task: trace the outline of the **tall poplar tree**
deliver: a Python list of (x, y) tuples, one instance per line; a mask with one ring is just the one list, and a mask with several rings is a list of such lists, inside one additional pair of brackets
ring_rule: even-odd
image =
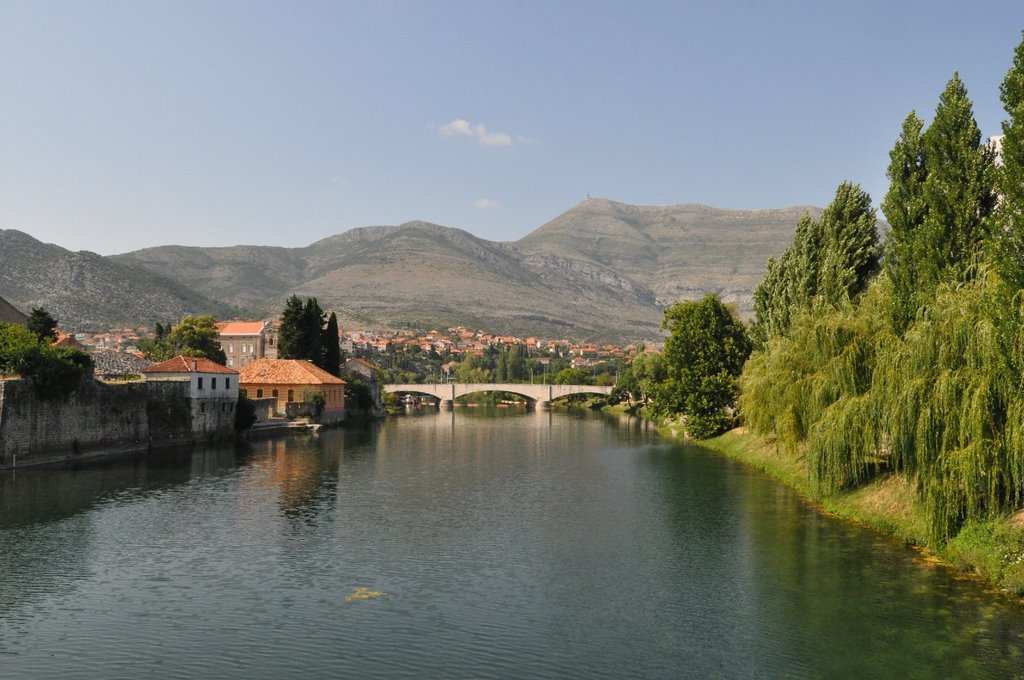
[(981, 134), (973, 114), (972, 104), (958, 74), (954, 74), (940, 98), (933, 121), (922, 136), (928, 171), (923, 186), (923, 196), (927, 212), (924, 217), (919, 289), (928, 294), (940, 282), (955, 279), (980, 255), (996, 200), (994, 162), (994, 154), (988, 146), (981, 143)]
[(821, 244), (817, 272), (818, 280), (817, 284), (818, 304), (834, 308), (864, 292), (869, 281), (879, 270), (878, 237), (875, 212), (872, 208), (870, 196), (857, 185), (847, 181), (838, 187), (834, 198), (818, 220)]
[(1024, 289), (1024, 40), (1015, 50), (1013, 62), (1000, 88), (1001, 99), (1010, 118), (1002, 123), (1003, 136), (1001, 154), (1001, 164), (997, 172), (997, 184), (1000, 197), (997, 213), (997, 224), (994, 236), (994, 259), (1001, 277), (1015, 290)]
[(900, 136), (890, 153), (890, 163), (886, 172), (891, 184), (880, 206), (890, 226), (885, 245), (885, 270), (893, 286), (893, 297), (891, 309), (891, 319), (894, 327), (901, 336), (914, 317), (918, 305), (916, 293), (924, 238), (923, 223), (928, 210), (924, 197), (924, 184), (928, 174), (925, 151), (922, 136), (923, 122), (912, 110), (903, 123)]

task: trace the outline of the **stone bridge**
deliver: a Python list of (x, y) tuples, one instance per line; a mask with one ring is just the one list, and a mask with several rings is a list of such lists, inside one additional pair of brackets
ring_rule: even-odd
[(609, 395), (613, 388), (609, 386), (534, 384), (492, 383), (442, 383), (440, 384), (392, 384), (384, 386), (384, 391), (394, 393), (411, 393), (428, 395), (438, 399), (441, 407), (450, 407), (455, 399), (465, 395), (482, 392), (506, 392), (523, 396), (541, 408), (549, 407), (552, 400), (576, 394), (586, 394)]

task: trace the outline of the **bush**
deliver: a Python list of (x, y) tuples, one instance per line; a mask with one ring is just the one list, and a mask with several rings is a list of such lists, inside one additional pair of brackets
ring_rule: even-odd
[(251, 428), (253, 424), (257, 421), (257, 416), (254, 402), (245, 395), (239, 394), (236, 410), (235, 430), (238, 432), (243, 432)]

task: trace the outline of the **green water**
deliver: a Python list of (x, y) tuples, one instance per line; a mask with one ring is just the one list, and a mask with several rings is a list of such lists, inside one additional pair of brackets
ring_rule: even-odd
[(765, 476), (704, 450), (662, 443), (638, 422), (502, 409), (459, 409), (395, 418), (373, 427), (328, 431), (320, 435), (163, 453), (147, 458), (85, 463), (74, 469), (0, 470), (0, 678), (888, 678), (1024, 677), (1024, 610), (943, 568), (924, 567), (913, 551), (871, 532), (822, 516)]

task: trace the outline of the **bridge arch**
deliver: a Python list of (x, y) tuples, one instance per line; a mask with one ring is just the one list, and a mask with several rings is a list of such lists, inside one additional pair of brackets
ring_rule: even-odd
[(437, 383), (433, 384), (393, 384), (384, 386), (384, 391), (395, 393), (412, 393), (429, 395), (438, 399), (442, 407), (451, 406), (456, 398), (470, 394), (486, 392), (504, 392), (520, 395), (541, 407), (548, 406), (553, 400), (576, 394), (584, 394), (607, 395), (611, 393), (612, 387), (585, 385), (545, 385), (512, 383)]

